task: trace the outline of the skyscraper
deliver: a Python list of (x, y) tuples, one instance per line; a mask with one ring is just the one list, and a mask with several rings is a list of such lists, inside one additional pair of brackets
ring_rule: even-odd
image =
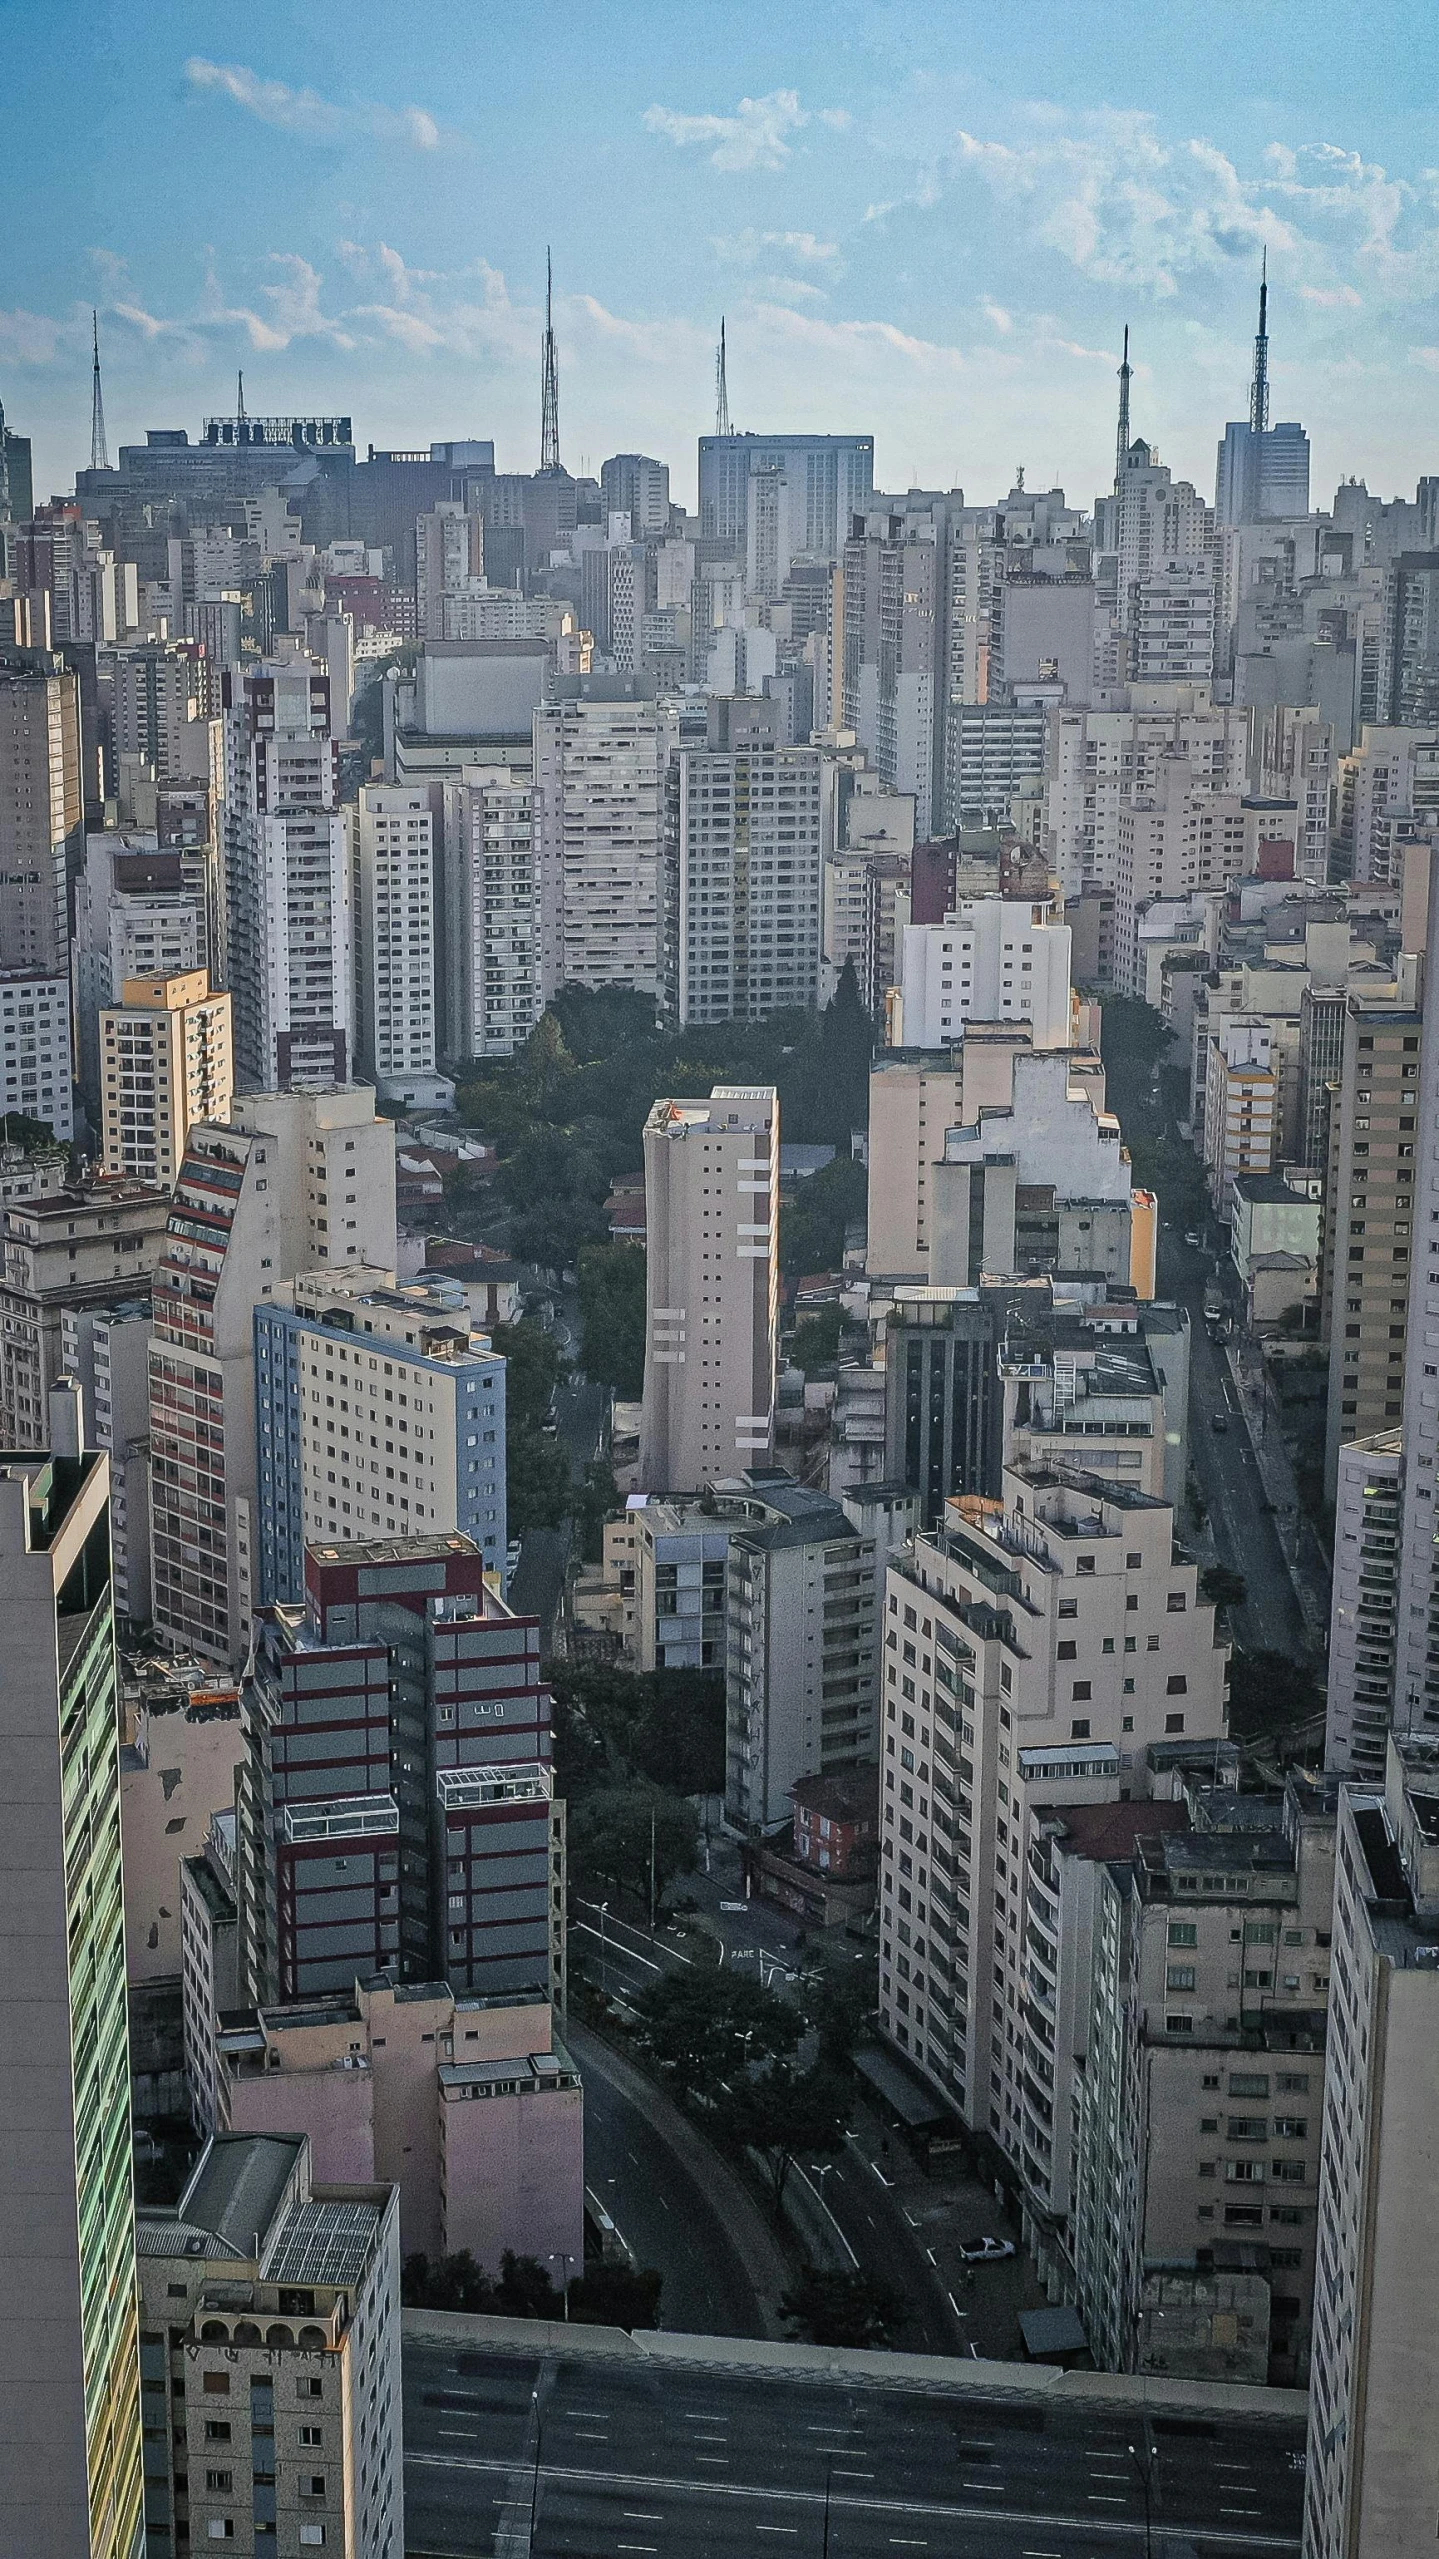
[(712, 555), (732, 558), (744, 566), (750, 592), (760, 601), (780, 596), (792, 561), (800, 555), (831, 561), (839, 559), (853, 515), (869, 506), (873, 491), (873, 436), (734, 433), (701, 437), (699, 444), (699, 509), (701, 538), (718, 548)]
[(46, 651), (0, 650), (0, 964), (39, 969), (53, 976), (68, 969), (69, 879), (81, 860), (83, 845), (83, 796), (79, 690), (77, 677)]
[(821, 946), (825, 773), (817, 750), (780, 743), (775, 704), (735, 697), (711, 701), (708, 746), (683, 752), (673, 775), (674, 839), (671, 860), (673, 934), (672, 1001), (681, 1024), (756, 1019), (788, 1006), (813, 1006), (818, 999)]
[(699, 1491), (717, 1478), (766, 1464), (772, 1456), (777, 1365), (779, 1278), (778, 1253), (779, 1099), (774, 1087), (715, 1087), (708, 1101), (661, 1100), (653, 1106), (644, 1130), (647, 1231), (647, 1334), (638, 1482), (649, 1492)]
[(542, 994), (546, 999), (565, 984), (622, 987), (658, 998), (662, 984), (662, 891), (665, 770), (677, 738), (676, 715), (645, 698), (631, 677), (560, 679), (561, 699), (542, 703), (534, 713), (534, 800)]
[(6, 2128), (6, 2195), (0, 2215), (0, 2355), (7, 2418), (0, 2432), (0, 2537), (24, 2559), (138, 2559), (143, 2540), (138, 2332), (121, 1871), (117, 1683), (107, 1510), (108, 1462), (80, 1452), (79, 1396), (61, 1388), (52, 1403), (52, 1454), (0, 1457), (0, 1566), (5, 1588), (5, 1678), (0, 1684), (0, 1725), (7, 1776), (0, 1808), (0, 1871), (6, 1882), (6, 1916), (0, 1932), (0, 2117)]
[(438, 1073), (438, 997), (436, 955), (436, 875), (433, 818), (428, 790), (419, 785), (371, 784), (359, 792), (357, 864), (358, 1050), (363, 1069), (374, 1076), (381, 1097), (420, 1108), (442, 1106), (452, 1098), (450, 1086)]
[(226, 1121), (234, 1089), (230, 994), (212, 992), (204, 968), (124, 980), (118, 1005), (102, 1010), (99, 1019), (102, 1088), (102, 1172), (170, 1189), (176, 1180), (190, 1125), (198, 1121)]
[(336, 805), (337, 751), (331, 739), (328, 674), (299, 656), (268, 663), (255, 672), (227, 669), (224, 675), (224, 852), (237, 1080), (247, 1089), (314, 1089), (345, 1083), (353, 1053), (353, 954), (349, 846), (345, 820)]
[(1255, 340), (1249, 419), (1228, 424), (1218, 449), (1215, 513), (1220, 525), (1246, 523), (1307, 514), (1309, 505), (1309, 442), (1303, 427), (1294, 421), (1271, 426), (1269, 419), (1269, 348), (1267, 318), (1267, 256), (1260, 287), (1259, 322)]

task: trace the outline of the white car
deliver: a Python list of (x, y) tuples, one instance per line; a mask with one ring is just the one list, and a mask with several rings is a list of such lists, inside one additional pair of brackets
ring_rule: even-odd
[(1016, 2243), (1006, 2239), (1002, 2240), (992, 2235), (985, 2235), (975, 2242), (963, 2247), (960, 2252), (964, 2263), (974, 2263), (998, 2261), (1015, 2257), (1018, 2253)]

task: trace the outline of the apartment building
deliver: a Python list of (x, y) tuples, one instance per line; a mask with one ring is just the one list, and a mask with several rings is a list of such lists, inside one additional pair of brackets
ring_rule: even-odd
[(361, 1065), (373, 1076), (382, 1098), (416, 1107), (443, 1106), (451, 1097), (451, 1086), (438, 1074), (440, 994), (437, 969), (437, 891), (433, 815), (428, 788), (374, 783), (360, 787), (356, 824), (355, 899), (357, 994), (356, 1044)]
[(0, 650), (0, 966), (35, 972), (42, 977), (63, 977), (68, 969), (69, 877), (80, 858), (84, 821), (83, 761), (78, 677), (47, 650)]
[(438, 2257), (467, 2249), (495, 2275), (507, 2250), (552, 2266), (557, 2278), (583, 2269), (584, 2169), (582, 2085), (544, 1992), (480, 1993), (451, 1988), (445, 1981), (399, 1982), (378, 1974), (326, 1995), (227, 2019), (218, 2037), (219, 2101), (226, 2124), (252, 2135), (308, 2134), (316, 2173), (326, 2178), (343, 2166), (398, 2189), (401, 2251)]
[(1243, 802), (1237, 794), (1217, 792), (1196, 779), (1187, 755), (1172, 752), (1160, 758), (1149, 793), (1124, 797), (1116, 808), (1113, 949), (1114, 982), (1121, 993), (1137, 993), (1140, 918), (1151, 901), (1197, 896), (1222, 888), (1246, 871), (1252, 831)]
[(338, 751), (332, 736), (329, 673), (299, 654), (253, 670), (223, 670), (223, 838), (226, 884), (228, 982), (233, 994), (236, 1071), (242, 1084), (255, 1089), (326, 1089), (346, 1081), (354, 1056), (354, 960), (350, 846), (346, 821), (337, 804)]
[(683, 750), (671, 768), (668, 786), (667, 976), (670, 1002), (681, 1025), (759, 1019), (786, 1006), (814, 1006), (819, 998), (823, 916), (822, 897), (827, 772), (823, 757), (812, 747), (782, 744), (777, 732), (777, 706), (770, 701), (712, 700), (706, 748)]
[(366, 1265), (391, 1272), (396, 1260), (393, 1128), (376, 1118), (369, 1088), (343, 1087), (320, 1093), (237, 1095), (228, 1125), (201, 1123), (191, 1128), (155, 1273), (150, 1377), (152, 1570), (155, 1621), (180, 1647), (226, 1663), (244, 1661), (259, 1573), (254, 1368), (254, 1312), (298, 1272)]
[(12, 1112), (48, 1124), (57, 1139), (68, 1144), (74, 1136), (74, 1111), (71, 994), (68, 974), (21, 967), (0, 969), (0, 1113)]
[(827, 1774), (872, 1760), (876, 1742), (876, 1552), (874, 1536), (862, 1534), (845, 1511), (826, 1495), (758, 1469), (741, 1479), (765, 1503), (763, 1519), (731, 1528), (727, 1563), (727, 1729), (726, 1814), (751, 1837), (790, 1823), (792, 1788), (800, 1777)]
[(1358, 2559), (1375, 2549), (1418, 2550), (1426, 2544), (1439, 2498), (1439, 2440), (1430, 2417), (1439, 2368), (1427, 2306), (1439, 2285), (1439, 2237), (1430, 2131), (1439, 2101), (1439, 1774), (1432, 1735), (1390, 1741), (1382, 1787), (1345, 1786), (1340, 1796), (1330, 2012), (1329, 2074), (1325, 2087), (1309, 2430), (1305, 2478), (1304, 2559)]
[(666, 768), (678, 741), (677, 715), (638, 695), (635, 679), (616, 676), (559, 680), (562, 698), (540, 704), (534, 712), (533, 748), (535, 850), (540, 932), (540, 986), (542, 1002), (567, 983), (624, 987), (659, 1000), (663, 990), (664, 818)]
[[(210, 845), (161, 847), (157, 833), (128, 828), (85, 837), (85, 861), (76, 881), (71, 973), (79, 1038), (78, 1075), (88, 1102), (97, 1113), (101, 1105), (100, 1010), (116, 1002), (126, 981), (210, 968), (220, 978), (222, 936), (219, 929), (216, 862)], [(204, 828), (210, 824), (206, 791)]]
[(962, 901), (942, 924), (907, 924), (902, 934), (900, 1000), (891, 1015), (893, 1045), (922, 1050), (941, 1050), (964, 1037), (969, 1022), (1027, 1023), (1034, 1050), (1068, 1049), (1073, 1043), (1070, 927), (1054, 920), (1050, 902), (994, 897)]
[(1007, 1107), (980, 1109), (976, 1121), (950, 1127), (931, 1173), (933, 1205), (929, 1265), (931, 1284), (976, 1287), (983, 1277), (1012, 1281), (1057, 1272), (1096, 1274), (1132, 1285), (1141, 1297), (1153, 1296), (1158, 1215), (1152, 1194), (1136, 1189), (1118, 1121), (1111, 1112), (1096, 1109), (1089, 1084), (1073, 1078), (1067, 1053), (1017, 1051)]
[(1032, 1467), (1005, 1469), (1000, 1502), (950, 1501), (942, 1524), (889, 1563), (880, 1656), (882, 1721), (880, 2015), (882, 2029), (973, 2127), (1000, 2141), (1042, 2210), (1049, 2213), (1057, 2124), (1070, 2107), (1069, 2058), (1057, 2049), (1049, 2007), (1029, 1994), (1033, 1937), (1053, 1938), (1054, 1913), (1042, 1891), (1036, 1908), (1036, 1807), (1152, 1793), (1151, 1753), (1169, 1743), (1214, 1751), (1223, 1737), (1226, 1652), (1167, 1503), (1088, 1474)]
[(114, 1607), (117, 1624), (126, 1634), (149, 1621), (150, 1612), (148, 1347), (152, 1318), (148, 1287), (116, 1303), (70, 1302), (61, 1305), (58, 1373), (80, 1385), (87, 1442), (108, 1455), (110, 1471), (110, 1524)]
[(0, 1213), (5, 1272), (0, 1284), (0, 1443), (12, 1447), (42, 1447), (48, 1425), (48, 1393), (65, 1371), (64, 1325), (67, 1314), (120, 1307), (147, 1289), (163, 1248), (169, 1203), (165, 1193), (140, 1183), (90, 1183), (8, 1203)]
[(772, 1457), (777, 1364), (779, 1295), (778, 1243), (779, 1105), (776, 1089), (715, 1086), (708, 1101), (658, 1101), (646, 1120), (647, 1331), (638, 1481), (653, 1492), (688, 1492)]
[(1282, 1800), (1190, 1785), (1179, 1824), (1140, 1819), (1129, 1854), (1117, 1859), (1085, 1831), (1104, 1822), (1094, 1809), (1056, 1814), (1057, 1866), (1097, 1849), (1087, 1908), (1086, 1979), (1079, 2008), (1065, 2255), (1095, 2360), (1104, 2367), (1298, 2387), (1308, 2378), (1335, 1857), (1335, 1791), (1292, 1778)]
[(464, 1287), (444, 1280), (398, 1286), (392, 1273), (358, 1270), (347, 1273), (314, 1272), (280, 1284), (254, 1314), (260, 1596), (263, 1604), (304, 1600), (306, 1541), (328, 1542), (456, 1532), (474, 1541), (492, 1574), (502, 1571), (506, 1552), (505, 1363), (472, 1325)]
[(1279, 1076), (1271, 1023), (1260, 1017), (1224, 1017), (1204, 1049), (1206, 1069), (1203, 1126), (1203, 1154), (1211, 1200), (1218, 1218), (1227, 1221), (1232, 1211), (1235, 1182), (1241, 1175), (1270, 1172), (1275, 1161), (1279, 1114)]
[(245, 1996), (260, 2002), (330, 1993), (377, 1969), (494, 1993), (537, 1987), (563, 2003), (563, 1805), (552, 1802), (549, 1692), (539, 1680), (539, 1621), (515, 1616), (487, 1583), (483, 1555), (465, 1536), (422, 1535), (307, 1548), (303, 1604), (276, 1603), (262, 1622), (241, 1699), (246, 1749), (238, 1787), (237, 1893)]
[(1397, 1427), (1340, 1445), (1337, 1462), (1333, 1571), (1328, 1659), (1325, 1766), (1356, 1784), (1382, 1783), (1390, 1729), (1394, 1719), (1404, 1495), (1403, 1432)]
[(174, 2559), (218, 2541), (252, 2552), (332, 2548), (361, 2559), (404, 2559), (398, 2195), (392, 2183), (323, 2182), (313, 2175), (310, 2143), (302, 2132), (286, 2137), (220, 2133), (208, 2140), (175, 2207), (144, 2209), (138, 2229), (142, 2325), (140, 2358), (146, 2458), (145, 2547), (151, 2559)]
[(1342, 1446), (1391, 1427), (1402, 1419), (1410, 1285), (1417, 1235), (1415, 1173), (1423, 1167), (1420, 1106), (1421, 1013), (1401, 1004), (1368, 1004), (1351, 994), (1345, 1006), (1342, 1054), (1328, 1117), (1329, 1156), (1321, 1237), (1320, 1325), (1329, 1342), (1329, 1386), (1325, 1454), (1326, 1493), (1333, 1498)]
[(227, 1120), (234, 1087), (231, 999), (227, 992), (212, 992), (207, 971), (201, 969), (124, 980), (118, 1003), (100, 1012), (102, 1173), (173, 1191), (191, 1124)]
[(1165, 686), (1158, 699), (1136, 694), (1131, 707), (1104, 710), (1058, 706), (1049, 718), (1044, 849), (1067, 901), (1089, 893), (1114, 893), (1118, 881), (1120, 812), (1127, 806), (1157, 800), (1166, 759), (1181, 758), (1195, 787), (1206, 794), (1238, 795), (1247, 784), (1248, 722), (1244, 711), (1214, 705), (1207, 684)]
[(49, 1454), (6, 1455), (0, 1465), (0, 1564), (6, 1591), (5, 1679), (0, 1684), (0, 1727), (9, 1777), (0, 1809), (0, 1869), (10, 1880), (0, 1959), (0, 2107), (9, 2130), (7, 2208), (0, 2229), (0, 2357), (8, 2416), (0, 2441), (0, 2510), (6, 2542), (27, 2559), (139, 2559), (144, 2533), (125, 1959), (122, 1909), (117, 1674), (107, 1526), (108, 1462), (82, 1453), (78, 1396), (61, 1387), (49, 1405)]
[(446, 783), (443, 796), (443, 902), (446, 935), (445, 1052), (456, 1059), (509, 1056), (523, 1045), (541, 1012), (533, 783), (506, 769), (477, 766), (459, 783)]

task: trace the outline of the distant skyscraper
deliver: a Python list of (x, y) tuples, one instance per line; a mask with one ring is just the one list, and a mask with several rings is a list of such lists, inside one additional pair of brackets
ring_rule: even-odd
[(359, 792), (357, 865), (358, 1045), (362, 1062), (384, 1098), (423, 1108), (444, 1105), (452, 1090), (438, 1072), (438, 1011), (434, 826), (428, 791), (419, 785), (367, 784)]
[(83, 850), (82, 750), (78, 678), (46, 651), (0, 650), (0, 964), (36, 968), (54, 975), (68, 968), (69, 883)]
[(665, 771), (677, 734), (675, 715), (640, 694), (633, 678), (561, 679), (562, 699), (542, 703), (534, 713), (534, 795), (542, 993), (546, 999), (565, 983), (623, 987), (659, 998), (662, 982), (662, 887)]
[(747, 583), (758, 598), (779, 597), (793, 559), (801, 555), (832, 561), (839, 559), (853, 514), (868, 507), (873, 494), (873, 437), (732, 434), (701, 437), (699, 447), (699, 508), (701, 537), (746, 566)]
[(1295, 422), (1269, 424), (1267, 265), (1262, 278), (1248, 421), (1228, 423), (1218, 450), (1215, 513), (1220, 525), (1304, 515), (1309, 508), (1309, 442), (1303, 427)]
[(778, 1330), (778, 1240), (779, 1102), (775, 1089), (716, 1086), (708, 1100), (659, 1100), (651, 1111), (644, 1131), (647, 1227), (647, 1332), (639, 1481), (648, 1492), (692, 1491), (772, 1459)]
[(0, 1870), (6, 1885), (6, 1917), (0, 1931), (0, 2118), (6, 2126), (6, 2202), (0, 2221), (0, 2352), (6, 2377), (6, 2421), (0, 2432), (0, 2542), (19, 2559), (137, 2559), (144, 2545), (138, 2323), (121, 1874), (117, 1680), (107, 1512), (108, 1462), (82, 1454), (78, 1394), (60, 1389), (52, 1403), (52, 1455), (0, 1458), (0, 1568), (5, 1590), (5, 1676), (0, 1685), (0, 1742), (8, 1774), (0, 1809)]
[(673, 862), (674, 1002), (680, 1023), (756, 1020), (787, 1006), (811, 1006), (818, 1000), (821, 935), (824, 774), (817, 750), (780, 743), (774, 703), (735, 697), (711, 702), (709, 746), (681, 754), (675, 783), (675, 841)]

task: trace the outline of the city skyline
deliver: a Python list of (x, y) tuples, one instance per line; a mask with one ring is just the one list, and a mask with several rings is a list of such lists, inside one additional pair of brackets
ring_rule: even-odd
[[(62, 489), (88, 454), (91, 309), (98, 309), (111, 447), (233, 407), (240, 366), (252, 411), (350, 411), (362, 444), (415, 445), (437, 434), (494, 436), (501, 467), (534, 467), (546, 243), (554, 247), (562, 457), (573, 470), (619, 448), (655, 450), (691, 502), (694, 438), (712, 425), (714, 341), (727, 314), (730, 400), (737, 426), (873, 431), (880, 487), (962, 484), (977, 499), (1009, 485), (1016, 464), (1086, 504), (1106, 477), (1122, 329), (1132, 325), (1134, 427), (1204, 488), (1217, 433), (1243, 409), (1260, 250), (1270, 256), (1275, 417), (1302, 417), (1314, 438), (1316, 498), (1352, 470), (1389, 494), (1423, 469), (1422, 420), (1439, 353), (1439, 215), (1424, 136), (1381, 69), (1402, 43), (1420, 95), (1434, 28), (1403, 0), (1359, 20), (1342, 0), (1316, 14), (1309, 56), (1284, 60), (1284, 102), (1272, 99), (1273, 28), (1234, 6), (1170, 11), (1161, 30), (1128, 30), (1123, 60), (1097, 7), (1031, 13), (1022, 65), (996, 24), (940, 41), (912, 4), (793, 13), (780, 46), (756, 8), (728, 7), (717, 47), (645, 6), (563, 31), (527, 8), (511, 13), (495, 81), (479, 24), (457, 52), (451, 14), (415, 12), (402, 57), (367, 0), (351, 13), (345, 47), (271, 0), (248, 13), (242, 43), (226, 12), (161, 3), (98, 47), (87, 0), (63, 0), (44, 22), (11, 16), (10, 288), (0, 315), (0, 398), (35, 443), (39, 484)], [(43, 225), (23, 218), (47, 183), (42, 109), (60, 46), (91, 145)]]

